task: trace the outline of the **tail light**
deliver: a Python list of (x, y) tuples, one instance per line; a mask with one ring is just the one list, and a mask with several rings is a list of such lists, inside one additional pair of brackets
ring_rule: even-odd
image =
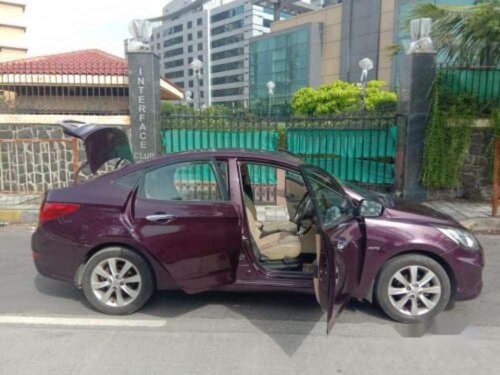
[(76, 211), (81, 207), (77, 204), (67, 203), (58, 203), (44, 202), (40, 210), (39, 218), (39, 222), (41, 223), (59, 218), (60, 217), (70, 214)]

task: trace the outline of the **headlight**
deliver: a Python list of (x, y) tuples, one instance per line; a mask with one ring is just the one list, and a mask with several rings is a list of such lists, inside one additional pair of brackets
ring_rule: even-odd
[(436, 227), (439, 231), (458, 244), (469, 250), (479, 250), (479, 244), (477, 240), (473, 234), (466, 230), (457, 228), (447, 227)]

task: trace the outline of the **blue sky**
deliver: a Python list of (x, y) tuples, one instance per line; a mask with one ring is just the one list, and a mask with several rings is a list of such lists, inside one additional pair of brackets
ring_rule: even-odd
[(27, 47), (29, 48), (29, 56), (35, 56), (91, 48), (97, 48), (123, 57), (123, 40), (129, 37), (128, 28), (129, 21), (135, 18), (147, 18), (161, 15), (162, 8), (169, 0), (26, 0)]

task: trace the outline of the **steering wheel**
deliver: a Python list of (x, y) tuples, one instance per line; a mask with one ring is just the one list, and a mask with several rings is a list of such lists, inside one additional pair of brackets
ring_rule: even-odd
[(302, 236), (306, 234), (312, 228), (312, 222), (307, 226), (303, 226), (303, 222), (306, 214), (312, 210), (312, 201), (308, 192), (302, 198), (299, 203), (296, 210), (292, 221), (297, 224), (297, 235)]

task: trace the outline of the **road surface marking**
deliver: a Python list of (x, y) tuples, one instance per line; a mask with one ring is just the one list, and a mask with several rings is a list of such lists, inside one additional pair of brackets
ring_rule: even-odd
[(107, 327), (137, 327), (156, 328), (166, 326), (166, 320), (144, 320), (122, 319), (98, 318), (84, 318), (62, 317), (47, 317), (27, 316), (5, 315), (0, 315), (0, 324), (27, 325), (43, 325), (66, 326), (84, 326)]

